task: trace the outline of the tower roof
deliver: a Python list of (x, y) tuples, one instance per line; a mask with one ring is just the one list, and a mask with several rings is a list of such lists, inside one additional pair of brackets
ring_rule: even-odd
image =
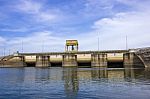
[(77, 46), (78, 45), (78, 41), (76, 40), (66, 40), (66, 46)]

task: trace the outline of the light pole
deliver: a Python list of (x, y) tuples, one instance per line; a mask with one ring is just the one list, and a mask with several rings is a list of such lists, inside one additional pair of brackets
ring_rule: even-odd
[(10, 52), (10, 48), (9, 51), (9, 56), (11, 53)]
[(99, 36), (98, 38), (98, 52), (99, 50)]
[(99, 50), (99, 46), (100, 48), (99, 43), (99, 39), (100, 41), (99, 36), (99, 32), (98, 34), (98, 52)]
[(23, 40), (21, 44), (22, 54), (23, 52)]
[(6, 50), (4, 46), (3, 54), (5, 57), (5, 50)]
[(44, 52), (44, 41), (42, 41), (42, 52)]
[(128, 50), (128, 39), (126, 34), (126, 50)]

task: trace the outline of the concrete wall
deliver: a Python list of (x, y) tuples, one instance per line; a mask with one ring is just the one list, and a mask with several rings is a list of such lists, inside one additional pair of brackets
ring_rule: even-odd
[[(107, 60), (110, 62), (114, 62), (118, 61), (118, 62), (122, 61), (123, 63), (123, 53), (108, 53), (107, 56)], [(91, 60), (91, 54), (76, 54), (77, 56), (77, 61), (80, 62), (90, 62)], [(62, 58), (63, 60), (62, 55), (49, 55), (50, 57), (50, 62), (62, 62)], [(36, 62), (36, 56), (34, 55), (32, 56), (25, 56), (25, 62)]]
[(123, 53), (109, 53), (108, 52), (107, 57), (108, 62), (123, 62)]
[(25, 67), (26, 65), (26, 63), (24, 61), (24, 57), (21, 57), (17, 56), (19, 57), (16, 56), (14, 57), (13, 57), (9, 59), (5, 59), (2, 61), (0, 61), (0, 67)]
[(25, 62), (36, 62), (36, 56), (35, 55), (33, 56), (25, 56)]
[(66, 54), (64, 55), (63, 56), (62, 66), (64, 67), (77, 67), (78, 66), (77, 61), (77, 55), (73, 54)]
[(101, 53), (103, 54), (92, 54), (91, 61), (91, 67), (107, 67), (107, 54)]
[(124, 67), (126, 68), (130, 67), (128, 68), (132, 67), (135, 68), (144, 67), (144, 64), (140, 59), (135, 53), (125, 53), (123, 59), (124, 57)]
[[(4, 63), (8, 65), (9, 65), (13, 64), (15, 67), (15, 63), (17, 67), (18, 65), (16, 64), (23, 64), (20, 66), (25, 66), (24, 63), (27, 63), (28, 65), (32, 64), (36, 64), (36, 66), (38, 66), (37, 64), (37, 56), (47, 56), (50, 58), (46, 61), (48, 62), (49, 61), (51, 63), (62, 63), (63, 61), (63, 56), (62, 54), (48, 55), (44, 55), (40, 54), (42, 55), (31, 55), (21, 56), (25, 58), (22, 60), (18, 57), (16, 59), (16, 56), (8, 61), (7, 62), (3, 61), (0, 63), (1, 64), (3, 65)], [(88, 64), (92, 63), (92, 54), (94, 53), (89, 53), (83, 54), (79, 53), (77, 54), (73, 54), (77, 56), (77, 63), (88, 63)], [(119, 61), (117, 62), (123, 61), (123, 53), (106, 53), (107, 58), (106, 56), (108, 62), (115, 62)], [(42, 60), (40, 61), (38, 61), (38, 63), (39, 65), (41, 61), (42, 64)], [(64, 55), (66, 55), (65, 53)]]
[(50, 62), (62, 62), (62, 55), (50, 55)]
[(76, 54), (77, 56), (77, 61), (80, 62), (91, 62), (91, 54)]
[(50, 67), (50, 65), (49, 56), (36, 56), (36, 67)]

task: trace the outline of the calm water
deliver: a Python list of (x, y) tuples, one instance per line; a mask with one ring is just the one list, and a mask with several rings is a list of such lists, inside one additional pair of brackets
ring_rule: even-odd
[(0, 99), (150, 99), (150, 71), (145, 69), (115, 69), (85, 68), (62, 68), (57, 67), (44, 69), (31, 67), (27, 67), (29, 68), (0, 68)]

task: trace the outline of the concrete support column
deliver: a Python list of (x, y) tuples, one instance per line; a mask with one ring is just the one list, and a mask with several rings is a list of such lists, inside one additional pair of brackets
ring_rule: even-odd
[(50, 63), (49, 56), (45, 56), (41, 55), (40, 56), (36, 56), (36, 67), (49, 67), (50, 65)]
[(77, 55), (73, 54), (65, 54), (64, 56), (63, 54), (63, 58), (62, 65), (64, 67), (77, 67)]
[(126, 53), (123, 55), (124, 67), (132, 67), (133, 66), (134, 58), (134, 53)]
[(127, 68), (133, 67), (134, 68), (141, 68), (145, 67), (144, 64), (144, 62), (134, 53), (125, 53), (123, 56), (124, 63), (124, 67)]
[(95, 53), (91, 55), (91, 67), (107, 67), (107, 54), (102, 54), (104, 53), (100, 54)]
[(25, 57), (23, 56), (21, 56), (18, 61), (17, 65), (23, 67), (27, 66), (26, 65), (25, 61)]

